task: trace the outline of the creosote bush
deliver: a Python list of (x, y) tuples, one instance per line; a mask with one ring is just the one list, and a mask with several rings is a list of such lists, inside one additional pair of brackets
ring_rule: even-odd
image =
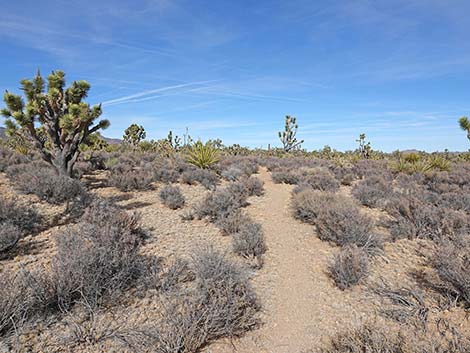
[(185, 203), (185, 199), (179, 187), (167, 185), (162, 188), (159, 193), (160, 200), (161, 200), (163, 204), (170, 208), (174, 210), (182, 207)]
[(348, 288), (358, 283), (367, 275), (369, 262), (367, 253), (363, 250), (355, 245), (347, 245), (341, 249), (341, 250), (335, 257), (332, 263), (329, 267), (330, 274), (338, 287), (343, 290)]

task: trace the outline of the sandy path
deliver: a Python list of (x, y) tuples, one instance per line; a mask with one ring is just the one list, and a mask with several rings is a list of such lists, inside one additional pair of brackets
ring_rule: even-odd
[(222, 350), (212, 348), (209, 352), (256, 352), (287, 353), (302, 352), (320, 345), (325, 338), (333, 334), (339, 329), (357, 321), (365, 313), (360, 311), (358, 291), (342, 292), (335, 287), (326, 273), (329, 260), (338, 249), (320, 240), (315, 236), (313, 227), (302, 223), (293, 218), (290, 208), (290, 202), (292, 186), (274, 184), (268, 172), (263, 168), (258, 177), (265, 182), (265, 196), (254, 201), (248, 208), (249, 215), (262, 224), (268, 248), (263, 268), (255, 275), (254, 286), (261, 299), (264, 311), (263, 318), (264, 324), (260, 329), (248, 334), (234, 343), (235, 348), (224, 345)]

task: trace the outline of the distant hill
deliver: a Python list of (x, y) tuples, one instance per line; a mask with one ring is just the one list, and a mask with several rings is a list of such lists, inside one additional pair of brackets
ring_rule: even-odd
[(121, 139), (115, 138), (108, 138), (103, 136), (103, 139), (109, 144), (119, 144), (123, 141)]

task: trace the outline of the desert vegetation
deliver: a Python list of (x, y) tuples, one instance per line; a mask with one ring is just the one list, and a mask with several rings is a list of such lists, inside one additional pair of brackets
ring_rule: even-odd
[[(4, 113), (9, 134), (0, 147), (0, 351), (70, 351), (195, 352), (218, 349), (225, 342), (245, 353), (274, 347), (285, 331), (303, 336), (284, 336), (291, 341), (300, 337), (305, 352), (466, 352), (470, 351), (468, 313), (470, 306), (470, 157), (468, 153), (381, 152), (374, 150), (364, 134), (360, 134), (356, 151), (339, 152), (327, 147), (317, 151), (305, 151), (296, 136), (299, 125), (294, 117), (286, 116), (284, 130), (279, 133), (282, 148), (250, 149), (237, 145), (225, 146), (220, 140), (194, 141), (187, 131), (182, 139), (170, 132), (165, 140), (147, 140), (144, 126), (133, 124), (125, 130), (122, 143), (109, 144), (96, 132), (108, 126), (105, 120), (95, 123), (102, 109), (84, 102), (90, 87), (85, 81), (76, 81), (66, 88), (64, 72), (55, 71), (45, 81), (40, 74), (21, 83), (25, 98), (6, 92)], [(460, 119), (460, 127), (468, 132), (468, 121)]]

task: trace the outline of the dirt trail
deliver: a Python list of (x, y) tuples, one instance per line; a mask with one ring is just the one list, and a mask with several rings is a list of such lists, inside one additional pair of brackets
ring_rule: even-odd
[[(266, 170), (262, 169), (258, 177), (265, 182), (265, 195), (248, 207), (249, 214), (258, 222), (262, 224), (268, 248), (263, 268), (255, 275), (254, 286), (261, 299), (264, 311), (263, 318), (263, 326), (234, 343), (235, 347), (230, 349), (226, 345), (222, 351), (227, 352), (233, 351), (246, 353), (250, 352), (289, 353), (302, 352), (320, 345), (321, 341), (333, 334), (339, 329), (357, 321), (365, 312), (359, 312), (361, 305), (358, 305), (358, 292), (342, 292), (335, 287), (326, 272), (329, 261), (337, 249), (320, 240), (315, 236), (313, 227), (302, 223), (293, 218), (290, 208), (290, 202), (292, 186), (275, 184)], [(220, 352), (216, 349), (210, 352)]]

